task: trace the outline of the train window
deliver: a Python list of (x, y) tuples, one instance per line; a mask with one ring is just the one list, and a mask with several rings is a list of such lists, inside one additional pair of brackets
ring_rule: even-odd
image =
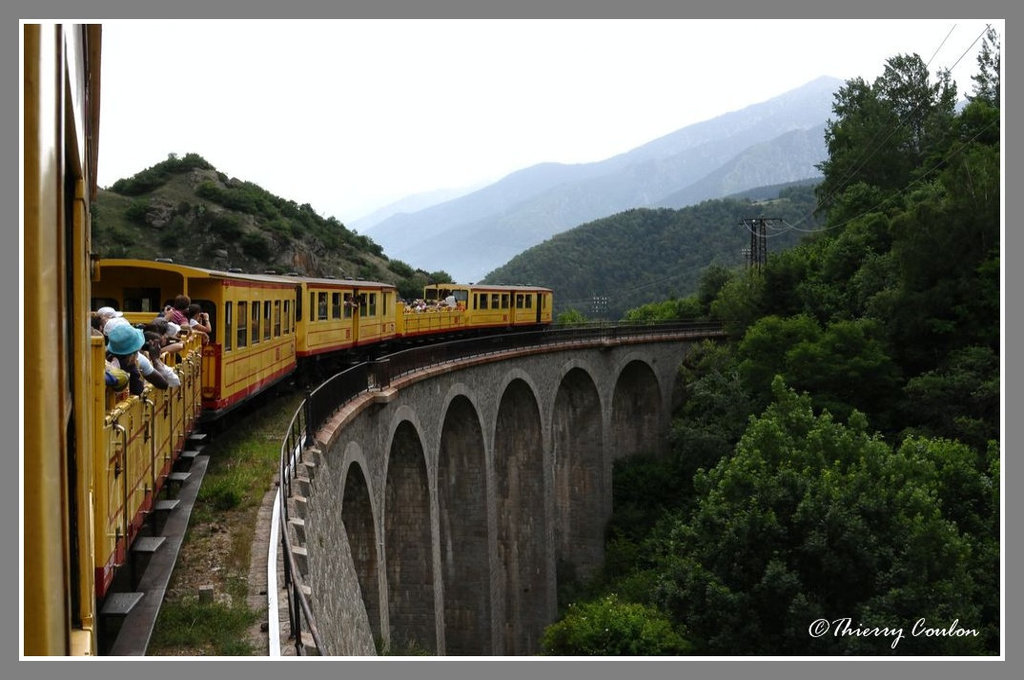
[(491, 309), (500, 309), (500, 295), (496, 293), (491, 295)]
[(282, 319), (281, 300), (274, 300), (274, 329), (273, 331), (274, 337), (280, 337), (282, 334)]
[(248, 315), (247, 317), (248, 305), (246, 301), (238, 301), (238, 315), (237, 313), (238, 322), (236, 331), (237, 333), (237, 347), (240, 349), (246, 347), (248, 339), (247, 332), (248, 329), (247, 324)]
[(532, 308), (532, 304), (533, 296), (532, 294), (528, 294), (524, 296), (525, 300), (525, 308), (528, 309)]
[(225, 303), (224, 311), (225, 333), (225, 351), (230, 351), (232, 348), (232, 338), (233, 324), (232, 319), (233, 303), (229, 301)]
[(478, 294), (476, 296), (479, 300), (479, 309), (484, 310), (488, 308), (488, 294)]
[(369, 293), (369, 306), (368, 316), (377, 316), (377, 293)]
[(388, 300), (391, 294), (387, 293), (382, 293), (381, 298), (381, 302), (382, 308), (381, 312), (382, 316), (387, 316), (388, 312)]
[(317, 304), (318, 312), (317, 316), (318, 320), (328, 320), (328, 309), (327, 292), (320, 292), (317, 296)]
[(264, 301), (263, 335), (263, 340), (271, 340), (272, 334), (271, 301)]
[(367, 294), (363, 293), (358, 295), (359, 299), (359, 311), (361, 316), (366, 316), (368, 312), (368, 305)]
[(209, 315), (208, 323), (211, 330), (207, 335), (210, 342), (216, 342), (215, 334), (218, 322), (217, 313), (217, 306), (213, 301), (205, 299), (199, 299), (193, 298), (192, 302), (199, 305), (201, 310)]
[(284, 300), (283, 317), (283, 333), (288, 335), (291, 331), (290, 318), (290, 300)]
[(516, 309), (524, 309), (524, 296), (521, 294), (516, 294), (515, 299), (516, 305)]
[(510, 298), (509, 294), (502, 294), (501, 299), (501, 309), (508, 309), (509, 307)]
[(331, 315), (333, 319), (339, 319), (342, 317), (341, 308), (341, 294), (336, 292), (331, 294), (331, 303), (332, 313)]
[(260, 337), (260, 304), (257, 300), (251, 303), (251, 344), (258, 344)]
[(348, 319), (352, 317), (353, 311), (353, 303), (352, 299), (353, 297), (351, 293), (345, 293), (343, 297), (344, 303), (344, 313), (343, 311), (344, 318)]
[(124, 290), (124, 304), (121, 310), (127, 312), (155, 312), (163, 308), (160, 302), (160, 288), (126, 288)]

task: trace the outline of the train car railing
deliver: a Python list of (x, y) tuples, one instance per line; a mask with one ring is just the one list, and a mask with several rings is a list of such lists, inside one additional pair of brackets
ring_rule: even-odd
[[(393, 380), (429, 366), (441, 365), (480, 356), (499, 354), (531, 347), (583, 345), (629, 338), (646, 339), (662, 336), (668, 340), (726, 337), (720, 323), (679, 321), (675, 322), (589, 323), (445, 342), (403, 350), (374, 361), (364, 362), (335, 375), (310, 392), (295, 413), (282, 442), (279, 470), (279, 526), (289, 613), (290, 639), (294, 640), (297, 655), (308, 655), (303, 633), (308, 631), (315, 654), (324, 655), (324, 649), (296, 562), (289, 530), (288, 498), (292, 496), (292, 480), (299, 465), (304, 462), (304, 452), (315, 439), (315, 433), (337, 411), (360, 394), (389, 387)], [(277, 614), (273, 611), (270, 625), (274, 625)]]
[[(97, 458), (93, 463), (95, 497), (94, 501), (95, 587), (97, 598), (105, 597), (118, 569), (128, 561), (131, 546), (153, 508), (157, 495), (161, 492), (195, 422), (200, 386), (199, 363), (200, 348), (199, 337), (185, 339), (185, 347), (176, 358), (166, 354), (163, 359), (178, 375), (182, 385), (162, 390), (147, 384), (141, 396), (129, 396), (127, 392), (113, 393), (98, 379), (95, 388), (97, 405), (104, 404), (103, 422), (97, 448)], [(103, 346), (97, 339), (93, 344), (95, 370), (101, 377), (103, 369)]]

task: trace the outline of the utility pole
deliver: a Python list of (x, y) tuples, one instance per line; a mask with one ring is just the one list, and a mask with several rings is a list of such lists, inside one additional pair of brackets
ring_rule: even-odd
[(741, 221), (750, 234), (750, 249), (744, 249), (744, 254), (748, 257), (749, 268), (759, 271), (767, 264), (767, 226), (771, 223), (781, 222), (782, 218), (767, 218), (762, 216), (757, 218), (748, 218)]

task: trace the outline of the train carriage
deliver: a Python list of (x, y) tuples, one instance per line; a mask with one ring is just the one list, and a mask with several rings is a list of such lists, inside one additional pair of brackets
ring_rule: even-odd
[(307, 311), (300, 316), (298, 357), (305, 358), (348, 350), (352, 348), (390, 341), (396, 336), (397, 289), (389, 284), (377, 282), (315, 278), (301, 278), (299, 299), (308, 301)]
[(92, 563), (96, 597), (102, 599), (108, 594), (118, 569), (129, 560), (128, 552), (149, 514), (153, 512), (158, 495), (167, 483), (174, 464), (184, 450), (187, 436), (193, 429), (201, 409), (199, 397), (202, 348), (198, 335), (184, 339), (184, 349), (176, 355), (165, 353), (162, 360), (179, 375), (181, 386), (162, 390), (147, 386), (141, 397), (113, 394), (103, 384), (104, 346), (102, 338), (92, 338), (92, 373), (96, 377), (92, 388), (99, 405), (102, 395), (106, 397), (94, 450), (92, 504), (94, 546)]
[(132, 320), (151, 320), (178, 294), (186, 294), (209, 314), (212, 331), (203, 350), (203, 419), (216, 418), (295, 372), (298, 336), (296, 325), (299, 301), (297, 281), (288, 277), (225, 272), (165, 262), (124, 259), (99, 260), (94, 274), (92, 301), (93, 309), (106, 304), (121, 310)]
[(464, 313), (458, 324), (468, 330), (539, 326), (550, 324), (552, 320), (552, 293), (550, 289), (536, 286), (486, 285), (460, 285), (448, 283), (431, 285), (424, 288), (425, 301), (429, 303), (447, 299), (456, 301), (456, 310)]

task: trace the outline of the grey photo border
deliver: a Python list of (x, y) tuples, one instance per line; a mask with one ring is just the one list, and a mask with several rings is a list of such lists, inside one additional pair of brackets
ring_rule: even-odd
[[(395, 659), (168, 659), (164, 658), (20, 660), (4, 677), (29, 678), (179, 678), (183, 673), (256, 679), (289, 676), (320, 678), (521, 678), (525, 677), (600, 678), (800, 678), (892, 677), (911, 678), (984, 678), (1021, 677), (1010, 666), (1016, 646), (1022, 587), (1010, 575), (1018, 573), (1021, 531), (1013, 519), (1022, 502), (1008, 493), (1005, 459), (1012, 456), (1009, 433), (1003, 429), (1004, 566), (1004, 646), (1008, 659), (946, 660), (902, 659), (864, 659), (860, 660), (740, 658), (705, 660), (679, 659)], [(1007, 33), (1012, 36), (1012, 15), (1021, 12), (1006, 0), (973, 2), (969, 4), (909, 2), (832, 3), (830, 8), (808, 0), (680, 3), (667, 0), (636, 0), (616, 3), (608, 0), (556, 0), (507, 3), (460, 0), (360, 0), (348, 1), (308, 0), (274, 3), (269, 0), (180, 0), (175, 3), (140, 3), (127, 0), (34, 1), (10, 0), (1, 7), (5, 58), (1, 65), (4, 89), (11, 94), (19, 88), (20, 20), (190, 19), (401, 18), (567, 18), (650, 19), (725, 18), (747, 19), (850, 18), (961, 18), (969, 16), (1007, 20)], [(18, 160), (3, 163), (3, 207), (20, 224), (20, 150), (19, 99), (12, 94), (5, 99), (3, 157)], [(6, 536), (20, 536), (20, 498), (13, 475), (2, 475), (3, 530)], [(1, 598), (5, 611), (20, 611), (17, 582), (21, 554), (11, 549), (4, 551), (6, 582)], [(1020, 93), (1016, 72), (1004, 61), (1005, 81), (1004, 132), (1018, 109)], [(14, 247), (17, 232), (4, 230), (1, 270), (9, 281), (20, 268), (20, 250)], [(4, 626), (4, 659), (20, 656), (20, 617), (12, 616)], [(1003, 406), (1014, 404), (1015, 383), (1009, 377), (1019, 373), (1020, 363), (1003, 362)], [(1006, 265), (1011, 233), (1004, 234), (1004, 305), (1016, 304), (1007, 293), (1022, 276)], [(22, 433), (15, 399), (8, 394), (3, 410), (4, 431)], [(1020, 316), (1004, 306), (1003, 358), (1014, 356), (1007, 343)], [(4, 384), (12, 384), (19, 371), (12, 357), (3, 362)], [(1010, 135), (1004, 133), (1004, 179), (1017, 160), (1005, 152), (1012, 144)], [(1004, 198), (1004, 225), (1014, 199), (1012, 193)], [(870, 40), (870, 36), (851, 35), (851, 41)], [(20, 356), (19, 361), (47, 358)]]

